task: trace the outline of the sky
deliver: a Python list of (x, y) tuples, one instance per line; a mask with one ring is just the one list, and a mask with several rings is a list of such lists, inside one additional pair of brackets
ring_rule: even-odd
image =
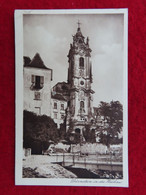
[(23, 42), (24, 56), (28, 56), (32, 59), (36, 53), (39, 53), (45, 65), (49, 68), (53, 69), (53, 76), (52, 87), (58, 82), (67, 81), (68, 60), (67, 56), (69, 51), (70, 45), (73, 41), (72, 36), (76, 34), (78, 25), (77, 26), (78, 19), (81, 24), (81, 31), (84, 37), (89, 37), (89, 45), (92, 51), (91, 55), (93, 79), (92, 88), (95, 92), (93, 99), (93, 106), (98, 106), (100, 101), (110, 102), (111, 101), (119, 101), (123, 104), (123, 39), (124, 21), (123, 14), (57, 14), (50, 15), (44, 14), (26, 14), (23, 18)]

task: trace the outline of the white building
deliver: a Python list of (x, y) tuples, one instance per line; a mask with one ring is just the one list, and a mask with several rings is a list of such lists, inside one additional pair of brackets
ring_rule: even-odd
[(32, 60), (30, 58), (26, 57), (24, 57), (24, 69), (23, 73), (24, 89), (24, 110), (30, 111), (40, 115), (44, 115), (51, 116), (51, 87), (52, 73), (52, 69), (47, 68), (44, 64), (39, 54), (37, 53)]
[(66, 117), (66, 111), (68, 102), (69, 94), (69, 87), (67, 83), (65, 82), (59, 82), (52, 88), (51, 103), (51, 116), (54, 120), (56, 124), (57, 123), (58, 128), (59, 128), (61, 123), (63, 123)]
[(66, 100), (63, 96), (59, 94), (54, 94), (56, 95), (52, 95), (51, 98), (51, 118), (53, 118), (55, 123), (56, 123), (58, 128), (61, 126), (59, 125), (63, 123), (66, 116), (67, 101)]

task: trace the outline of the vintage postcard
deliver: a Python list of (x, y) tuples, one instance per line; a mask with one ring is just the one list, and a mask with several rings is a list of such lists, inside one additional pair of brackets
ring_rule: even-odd
[(128, 9), (85, 9), (80, 10), (15, 10), (15, 36), (16, 76), (16, 143), (15, 166), (15, 185), (48, 185), (71, 186), (99, 186), (122, 187), (128, 187), (128, 100), (127, 96), (128, 82), (127, 48), (128, 42)]

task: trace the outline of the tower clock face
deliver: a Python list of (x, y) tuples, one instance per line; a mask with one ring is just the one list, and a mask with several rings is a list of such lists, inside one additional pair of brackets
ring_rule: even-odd
[(83, 85), (84, 85), (84, 81), (80, 81), (80, 84)]

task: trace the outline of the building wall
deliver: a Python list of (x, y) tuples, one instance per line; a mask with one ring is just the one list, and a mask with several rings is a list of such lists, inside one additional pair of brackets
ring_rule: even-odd
[[(66, 101), (55, 99), (52, 98), (51, 101), (51, 119), (52, 117), (55, 123), (56, 123), (58, 128), (60, 127), (60, 124), (64, 122), (64, 117), (65, 119), (66, 115), (67, 101)], [(54, 104), (55, 102), (57, 105), (57, 106), (55, 109)], [(64, 105), (64, 109), (61, 108), (61, 105)]]
[[(23, 94), (24, 100), (24, 109), (30, 111), (31, 111), (37, 114), (41, 115), (45, 114), (43, 115), (51, 116), (51, 70), (45, 69), (41, 69), (29, 67), (24, 67), (24, 73), (23, 71), (24, 81), (24, 96)], [(33, 86), (32, 79), (32, 75), (36, 76), (40, 76), (44, 78), (43, 85), (44, 86), (40, 89), (35, 89)], [(40, 99), (39, 97), (40, 95)]]

